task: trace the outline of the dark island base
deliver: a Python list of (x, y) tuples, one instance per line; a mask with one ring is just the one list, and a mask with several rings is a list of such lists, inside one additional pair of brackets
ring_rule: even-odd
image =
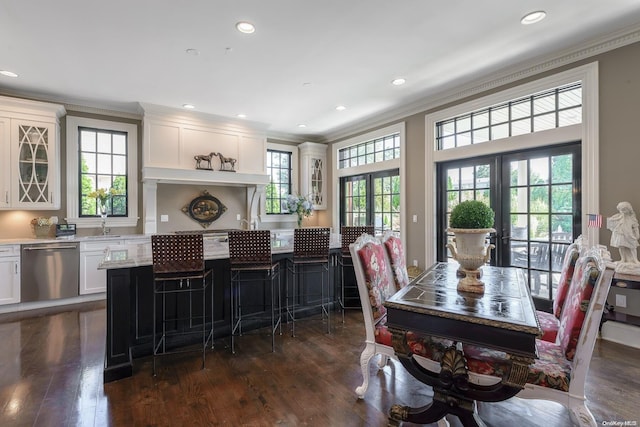
[[(133, 371), (133, 361), (138, 358), (149, 356), (153, 353), (153, 281), (152, 266), (135, 267), (107, 270), (107, 315), (106, 352), (103, 379), (105, 383), (131, 376)], [(214, 305), (213, 309), (214, 339), (230, 336), (230, 269), (228, 259), (206, 260), (206, 268), (212, 268), (214, 272), (214, 284), (205, 297), (209, 301), (213, 291)], [(299, 286), (297, 306), (301, 309), (295, 317), (309, 316), (320, 312), (320, 275), (307, 274)], [(262, 317), (270, 299), (269, 289), (264, 287), (257, 276), (255, 283), (243, 288), (242, 298), (246, 313), (247, 308), (252, 308), (257, 318)], [(202, 315), (201, 300), (193, 300), (189, 301), (173, 297), (167, 299), (167, 309), (169, 317), (182, 318), (191, 311), (196, 316)], [(338, 249), (331, 252), (329, 279), (330, 297), (334, 302), (340, 291), (340, 273), (337, 263)], [(279, 262), (282, 274), (280, 286), (283, 322), (286, 322), (285, 311), (286, 261), (291, 257), (291, 253), (274, 255), (273, 260)], [(179, 337), (170, 343), (170, 347), (177, 348), (194, 343), (195, 337), (191, 334), (182, 339)], [(248, 320), (243, 322), (243, 330), (247, 331), (266, 326), (265, 320), (255, 321)], [(350, 283), (352, 291), (357, 292), (353, 272), (349, 271), (345, 276), (345, 283)], [(202, 323), (191, 322), (188, 330), (201, 330)], [(175, 330), (183, 330), (184, 325), (174, 324)], [(205, 317), (207, 325), (212, 321), (209, 313)]]

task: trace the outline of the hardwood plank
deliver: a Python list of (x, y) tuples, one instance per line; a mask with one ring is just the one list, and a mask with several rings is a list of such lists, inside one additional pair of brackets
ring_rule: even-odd
[[(428, 403), (433, 395), (432, 390), (413, 379), (399, 363), (391, 362), (381, 370), (371, 363), (369, 389), (364, 400), (357, 399), (354, 390), (362, 381), (359, 362), (364, 336), (361, 313), (355, 310), (347, 311), (345, 325), (335, 315), (331, 334), (326, 334), (326, 326), (318, 319), (296, 324), (296, 337), (291, 337), (285, 325), (282, 336), (276, 336), (276, 353), (271, 352), (271, 338), (264, 331), (239, 337), (236, 343), (236, 356), (230, 353), (228, 339), (216, 339), (215, 349), (207, 352), (205, 369), (201, 370), (201, 354), (197, 352), (164, 356), (157, 360), (157, 377), (151, 376), (152, 358), (136, 359), (133, 377), (106, 384), (102, 383), (105, 343), (105, 306), (92, 303), (42, 311), (29, 316), (24, 313), (0, 316), (0, 426), (225, 426), (386, 426), (389, 408), (395, 403), (416, 406)], [(605, 421), (640, 421), (636, 402), (640, 401), (640, 350), (605, 341), (597, 341), (587, 384), (588, 404), (599, 424)], [(479, 403), (479, 413), (490, 427), (537, 427), (543, 419), (546, 427), (563, 427), (571, 424), (566, 408), (554, 403), (513, 398), (502, 403)], [(453, 427), (461, 426), (456, 417), (449, 417)]]

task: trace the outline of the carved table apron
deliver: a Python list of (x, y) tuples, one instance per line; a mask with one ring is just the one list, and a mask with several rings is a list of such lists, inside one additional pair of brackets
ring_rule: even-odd
[[(390, 417), (392, 422), (405, 421), (422, 424), (435, 422), (448, 413), (458, 416), (464, 426), (484, 426), (475, 409), (475, 401), (495, 402), (507, 399), (518, 393), (525, 384), (530, 365), (537, 356), (535, 340), (541, 333), (530, 292), (521, 269), (484, 266), (482, 270), (482, 280), (485, 284), (485, 294), (472, 294), (457, 291), (456, 264), (438, 263), (413, 280), (409, 285), (391, 297), (385, 304), (387, 311), (387, 326), (392, 333), (394, 350), (403, 366), (418, 380), (433, 387), (435, 397), (428, 405), (418, 408), (395, 405), (391, 408)], [(492, 385), (478, 385), (468, 381), (467, 364), (463, 353), (455, 343), (470, 344), (506, 352), (511, 366), (500, 381)], [(413, 357), (405, 339), (408, 331), (453, 340), (455, 345), (447, 349), (440, 363), (441, 369), (439, 373), (424, 369)]]

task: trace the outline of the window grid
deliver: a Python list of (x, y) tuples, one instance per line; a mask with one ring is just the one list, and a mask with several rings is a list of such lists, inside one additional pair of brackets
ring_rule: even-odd
[(348, 147), (339, 150), (338, 168), (341, 169), (392, 160), (400, 157), (400, 135), (397, 133), (368, 141)]
[(436, 123), (436, 139), (438, 150), (443, 150), (486, 142), (494, 140), (582, 123), (582, 91), (581, 82), (566, 85), (468, 113)]
[(101, 189), (115, 192), (107, 201), (107, 216), (114, 217), (125, 217), (128, 213), (128, 207), (127, 184), (128, 180), (127, 169), (128, 156), (127, 149), (127, 140), (128, 136), (126, 132), (80, 127), (78, 150), (80, 169), (80, 187), (79, 191), (80, 205), (80, 217), (101, 216), (98, 207), (98, 199), (88, 196), (92, 192)]
[(270, 177), (270, 183), (267, 189), (265, 201), (267, 214), (289, 214), (286, 203), (287, 196), (291, 194), (292, 188), (291, 182), (292, 180), (292, 152), (267, 149), (267, 172)]

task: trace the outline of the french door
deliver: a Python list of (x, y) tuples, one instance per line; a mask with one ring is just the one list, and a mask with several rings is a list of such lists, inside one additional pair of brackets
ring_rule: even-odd
[(492, 254), (491, 263), (500, 266), (514, 266), (524, 270), (537, 307), (543, 309), (549, 307), (555, 295), (566, 247), (581, 233), (581, 186), (580, 143), (572, 144), (438, 164), (438, 212), (442, 213), (438, 218), (438, 260), (451, 260), (446, 245), (453, 237), (446, 232), (451, 211), (458, 202), (470, 199), (479, 199), (490, 205), (496, 211), (495, 234), (490, 237), (495, 249)]
[(400, 231), (400, 184), (399, 169), (388, 170), (345, 177), (340, 178), (341, 226), (374, 225), (375, 232), (378, 236), (387, 230)]

